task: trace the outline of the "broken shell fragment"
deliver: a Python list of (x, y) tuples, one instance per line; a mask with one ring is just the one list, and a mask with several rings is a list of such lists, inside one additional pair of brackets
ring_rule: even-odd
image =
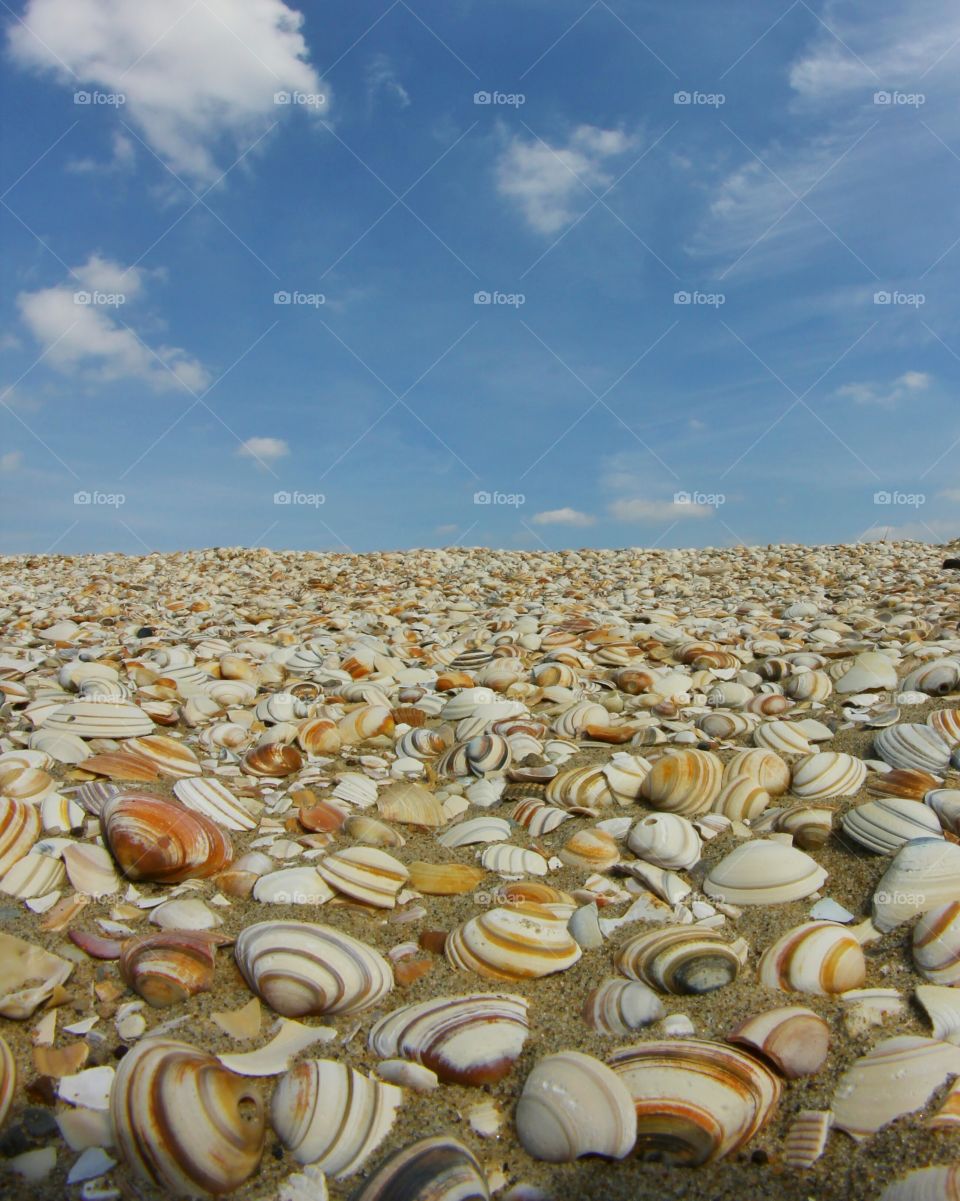
[(456, 1140), (445, 1136), (435, 1136), (410, 1144), (387, 1159), (350, 1201), (466, 1201), (490, 1201), (490, 1194), (484, 1174), (477, 1160), (465, 1146)]
[(15, 1061), (8, 1045), (4, 1039), (0, 1036), (0, 1127), (2, 1127), (12, 1102), (16, 1086), (17, 1077)]
[(960, 985), (960, 901), (953, 901), (929, 911), (923, 915), (913, 928), (912, 947), (913, 960), (918, 972), (934, 984), (952, 986)]
[(789, 1167), (809, 1168), (823, 1155), (833, 1123), (833, 1115), (831, 1110), (801, 1110), (792, 1123), (785, 1137), (783, 1151), (784, 1161)]
[(65, 983), (73, 971), (73, 964), (35, 945), (0, 931), (0, 1016), (16, 1019), (23, 1019), (31, 1016), (37, 1008), (53, 994), (56, 987)]
[(829, 1025), (811, 1010), (800, 1007), (783, 1007), (748, 1019), (736, 1027), (727, 1037), (728, 1041), (744, 1046), (773, 1064), (788, 1080), (815, 1074), (823, 1065), (828, 1054), (830, 1035)]
[(459, 895), (472, 891), (484, 878), (486, 873), (483, 869), (456, 863), (437, 863), (417, 861), (408, 865), (410, 886), (416, 891), (429, 895)]

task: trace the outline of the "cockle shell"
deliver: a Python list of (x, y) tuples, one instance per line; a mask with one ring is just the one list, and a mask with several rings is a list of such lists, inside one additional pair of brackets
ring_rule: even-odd
[(713, 812), (721, 814), (733, 821), (752, 821), (765, 811), (771, 799), (770, 795), (758, 782), (755, 777), (749, 774), (729, 777), (723, 784), (711, 807)]
[(639, 981), (609, 978), (589, 993), (584, 1003), (582, 1015), (586, 1024), (601, 1033), (622, 1036), (661, 1019), (665, 1013), (663, 1003), (655, 992), (647, 985)]
[(794, 765), (790, 790), (793, 796), (806, 800), (821, 800), (855, 795), (864, 784), (867, 774), (867, 765), (852, 755), (827, 751), (809, 755)]
[(245, 927), (237, 937), (235, 955), (238, 966), (252, 991), (279, 1013), (288, 1017), (325, 1014), (350, 1014), (360, 1012), (374, 1005), (393, 988), (393, 977), (389, 964), (374, 948), (337, 930), (323, 925), (289, 921), (268, 921)]
[(604, 871), (619, 861), (620, 853), (616, 840), (606, 831), (595, 828), (587, 828), (576, 832), (568, 838), (558, 852), (558, 856), (564, 864), (586, 868), (595, 871)]
[(12, 1102), (15, 1091), (17, 1078), (16, 1065), (15, 1061), (8, 1045), (4, 1039), (0, 1036), (0, 1129), (2, 1127)]
[(826, 1147), (833, 1120), (832, 1110), (801, 1110), (793, 1121), (784, 1139), (783, 1150), (784, 1161), (789, 1167), (809, 1168), (821, 1157)]
[(688, 820), (675, 813), (654, 813), (646, 816), (637, 821), (630, 830), (627, 839), (627, 846), (641, 858), (657, 866), (667, 869), (682, 869), (691, 867), (699, 860), (702, 846), (699, 834)]
[(345, 1064), (331, 1060), (306, 1060), (291, 1068), (278, 1082), (271, 1104), (271, 1123), (281, 1141), (298, 1163), (314, 1165), (329, 1175), (342, 1179), (358, 1171), (389, 1133), (403, 1099), (403, 1091), (391, 1084), (368, 1078)]
[(521, 1051), (529, 1030), (526, 999), (515, 994), (478, 994), (443, 996), (399, 1008), (378, 1021), (369, 1032), (368, 1046), (375, 1055), (384, 1058), (402, 1057), (428, 1067), (442, 1080), (467, 1085), (493, 1084), (504, 1077), (512, 1068)]
[(144, 793), (122, 793), (104, 803), (100, 815), (103, 832), (110, 850), (126, 877), (131, 880), (147, 880), (171, 883), (214, 875), (225, 868), (232, 860), (232, 846), (227, 834), (206, 817), (181, 806)]
[(154, 722), (135, 704), (121, 701), (111, 702), (92, 700), (77, 700), (61, 705), (49, 715), (43, 725), (48, 732), (72, 734), (84, 739), (105, 738), (122, 739), (152, 734)]
[(628, 977), (672, 994), (705, 994), (731, 983), (738, 975), (747, 953), (747, 944), (741, 939), (731, 944), (713, 929), (688, 925), (643, 931), (629, 939), (620, 949), (616, 958), (616, 968)]
[(228, 1070), (213, 1056), (187, 1044), (164, 1038), (147, 1038), (130, 1048), (118, 1066), (110, 1097), (110, 1114), (117, 1149), (123, 1162), (137, 1176), (178, 1197), (228, 1193), (239, 1187), (256, 1172), (262, 1155), (265, 1133), (265, 1112), (259, 1088), (249, 1080)]
[(919, 802), (908, 798), (887, 797), (866, 802), (847, 811), (841, 819), (844, 832), (862, 847), (877, 854), (893, 855), (906, 843), (917, 838), (943, 838), (940, 822), (934, 810)]
[(395, 908), (397, 894), (408, 878), (409, 873), (404, 865), (382, 850), (372, 847), (349, 847), (326, 856), (317, 862), (317, 870), (327, 883), (341, 893), (371, 905), (383, 908)]
[(531, 902), (523, 902), (507, 907), (498, 907), (471, 918), (448, 935), (445, 945), (445, 957), (453, 967), (462, 971), (472, 971), (486, 978), (507, 981), (540, 977), (567, 969), (579, 960), (582, 950), (567, 930), (566, 917), (560, 917), (544, 906)]
[(238, 831), (250, 830), (256, 828), (259, 804), (251, 799), (237, 797), (217, 779), (196, 777), (176, 781), (173, 787), (174, 794), (186, 808), (201, 814), (215, 823), (229, 830)]
[(709, 809), (720, 790), (723, 766), (719, 758), (710, 752), (689, 749), (666, 754), (655, 763), (643, 782), (641, 794), (655, 809), (690, 816), (705, 812)]
[(497, 843), (487, 846), (480, 858), (480, 862), (486, 870), (507, 876), (520, 876), (527, 875), (544, 876), (548, 874), (549, 867), (545, 858), (537, 852), (504, 843)]
[(782, 1075), (790, 1080), (817, 1073), (826, 1060), (829, 1048), (830, 1029), (827, 1023), (811, 1010), (801, 1007), (782, 1007), (750, 1018), (738, 1025), (727, 1037), (728, 1041), (744, 1046), (773, 1064)]
[(0, 878), (15, 864), (26, 856), (38, 839), (41, 827), (41, 813), (36, 807), (24, 801), (7, 797), (0, 797)]
[(214, 977), (216, 939), (199, 931), (172, 930), (128, 939), (122, 946), (119, 965), (121, 978), (154, 1008), (176, 1004), (198, 993), (211, 990)]
[(913, 928), (912, 941), (913, 960), (918, 972), (936, 985), (960, 986), (960, 901), (952, 901), (925, 913)]
[(758, 839), (743, 843), (711, 868), (704, 880), (703, 888), (707, 895), (735, 905), (776, 904), (803, 898), (818, 890), (827, 878), (827, 872), (804, 852), (780, 842)]
[(461, 1142), (445, 1136), (434, 1136), (410, 1144), (387, 1159), (360, 1190), (351, 1197), (350, 1201), (490, 1201), (490, 1194), (484, 1174), (474, 1155)]
[(950, 757), (950, 748), (937, 731), (925, 725), (914, 723), (900, 723), (879, 731), (874, 740), (874, 750), (879, 757), (894, 768), (920, 770), (941, 774), (948, 769)]
[(542, 1058), (529, 1074), (518, 1102), (515, 1118), (518, 1137), (525, 1150), (536, 1159), (552, 1163), (569, 1162), (589, 1153), (620, 1160), (632, 1150), (636, 1136), (636, 1118), (631, 1095), (621, 1078), (602, 1062), (580, 1052), (568, 1051)]
[(746, 749), (735, 752), (724, 768), (723, 779), (724, 784), (737, 777), (745, 775), (752, 776), (759, 786), (772, 796), (779, 796), (788, 790), (791, 780), (791, 768), (774, 750)]
[(912, 1036), (898, 1036), (881, 1041), (851, 1066), (838, 1081), (832, 1104), (836, 1126), (858, 1140), (866, 1138), (902, 1115), (916, 1111), (925, 1104), (933, 1092), (951, 1076), (960, 1073), (960, 1047), (934, 1039)]
[(878, 884), (872, 900), (873, 922), (878, 931), (885, 933), (913, 917), (938, 907), (956, 898), (960, 887), (960, 846), (940, 838), (920, 838), (903, 844)]
[(811, 921), (792, 929), (775, 941), (762, 955), (759, 966), (759, 982), (765, 987), (817, 995), (837, 994), (862, 986), (866, 978), (866, 964), (861, 946), (854, 933), (839, 924), (825, 921)]
[(641, 1157), (677, 1164), (698, 1165), (723, 1158), (747, 1143), (772, 1115), (781, 1094), (781, 1084), (772, 1071), (751, 1056), (727, 1045), (703, 1040), (680, 1038), (642, 1043), (615, 1051), (607, 1062), (622, 1079), (632, 1097), (637, 1117), (637, 1151)]

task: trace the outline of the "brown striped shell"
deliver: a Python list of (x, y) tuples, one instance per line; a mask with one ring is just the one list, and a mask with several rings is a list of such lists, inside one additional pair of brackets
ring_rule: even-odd
[(109, 848), (124, 874), (129, 880), (146, 880), (169, 883), (215, 875), (230, 864), (233, 852), (229, 836), (209, 819), (182, 806), (144, 793), (122, 793), (106, 802), (101, 811), (102, 828)]

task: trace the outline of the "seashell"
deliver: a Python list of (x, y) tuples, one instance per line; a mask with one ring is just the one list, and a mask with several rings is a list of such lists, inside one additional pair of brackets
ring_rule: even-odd
[(61, 705), (51, 713), (43, 724), (46, 731), (55, 734), (71, 734), (83, 739), (106, 738), (123, 739), (148, 735), (153, 732), (154, 722), (138, 706), (130, 702), (109, 702), (93, 700), (77, 700)]
[(379, 1057), (392, 1058), (398, 1056), (426, 1066), (443, 1081), (466, 1085), (494, 1084), (509, 1072), (520, 1054), (529, 1030), (527, 1015), (528, 1001), (523, 997), (507, 994), (468, 994), (464, 995), (434, 997), (427, 1001), (398, 1008), (378, 1021), (368, 1035), (368, 1048)]
[(772, 1071), (753, 1057), (730, 1046), (704, 1040), (679, 1038), (637, 1044), (614, 1052), (607, 1060), (631, 1093), (637, 1117), (637, 1151), (643, 1159), (650, 1157), (669, 1164), (697, 1165), (721, 1159), (744, 1146), (772, 1115), (781, 1094), (781, 1084)]
[(803, 759), (794, 766), (790, 791), (796, 797), (806, 800), (821, 800), (855, 795), (861, 788), (866, 780), (867, 768), (863, 762), (853, 756), (838, 752), (817, 752)]
[(819, 670), (803, 672), (789, 677), (782, 683), (785, 695), (796, 701), (815, 701), (822, 702), (827, 700), (833, 692), (834, 688), (833, 682), (826, 672)]
[(65, 764), (80, 764), (90, 756), (90, 750), (82, 740), (73, 734), (58, 733), (41, 728), (30, 735), (29, 746), (48, 754), (53, 760)]
[(955, 1201), (960, 1195), (960, 1165), (934, 1166), (914, 1170), (890, 1184), (880, 1195), (878, 1201)]
[(219, 780), (199, 777), (177, 780), (173, 786), (174, 794), (186, 808), (229, 830), (242, 831), (256, 828), (260, 805), (252, 799), (236, 797)]
[(830, 1031), (828, 1024), (810, 1009), (799, 1007), (783, 1007), (748, 1019), (737, 1026), (727, 1037), (728, 1041), (744, 1046), (770, 1063), (788, 1080), (815, 1074), (825, 1063), (829, 1049)]
[(757, 723), (756, 715), (740, 713), (721, 713), (717, 712), (706, 715), (697, 719), (697, 727), (708, 738), (723, 740), (730, 739), (747, 734), (753, 730)]
[(800, 1110), (792, 1123), (784, 1139), (783, 1150), (783, 1161), (790, 1167), (809, 1168), (823, 1155), (833, 1123), (833, 1115), (831, 1110), (805, 1110)]
[(759, 784), (754, 776), (747, 774), (732, 777), (726, 780), (711, 807), (713, 812), (721, 814), (733, 821), (751, 821), (760, 816), (768, 805), (771, 799), (770, 794)]
[(0, 880), (0, 892), (20, 899), (34, 899), (45, 895), (61, 887), (67, 878), (62, 859), (42, 853), (32, 851), (11, 867)]
[(882, 796), (897, 796), (922, 801), (930, 791), (937, 790), (942, 780), (926, 771), (894, 769), (890, 771), (871, 774), (867, 784), (867, 790), (871, 795)]
[(746, 685), (737, 681), (731, 680), (717, 682), (706, 695), (706, 705), (718, 708), (731, 708), (740, 709), (749, 703), (754, 697), (753, 691)]
[(362, 814), (356, 814), (347, 818), (344, 824), (345, 831), (358, 842), (370, 846), (384, 847), (388, 846), (399, 847), (405, 845), (405, 840), (398, 832), (385, 823)]
[(953, 1044), (960, 1044), (960, 995), (952, 987), (932, 984), (918, 986), (914, 991), (915, 998), (925, 1011), (931, 1023), (933, 1038)]
[(718, 757), (707, 751), (689, 749), (667, 754), (657, 761), (643, 782), (641, 790), (643, 797), (657, 810), (691, 816), (708, 811), (720, 790), (723, 766)]
[(960, 826), (960, 789), (945, 789), (934, 788), (925, 794), (923, 802), (934, 811), (939, 819), (942, 827), (955, 834)]
[(862, 847), (877, 854), (893, 855), (906, 843), (917, 838), (943, 838), (939, 818), (932, 809), (917, 801), (898, 797), (884, 797), (852, 808), (843, 815), (841, 824), (844, 832)]
[(761, 724), (754, 732), (753, 739), (756, 747), (770, 750), (780, 754), (795, 754), (806, 755), (812, 751), (810, 742), (796, 724), (785, 721), (775, 720)]
[(960, 985), (960, 901), (952, 901), (926, 912), (914, 927), (912, 937), (912, 950), (913, 960), (918, 972), (934, 984), (952, 986)]
[(902, 1013), (904, 1009), (904, 1004), (897, 990), (880, 988), (863, 988), (849, 990), (843, 993), (840, 998), (845, 1007), (844, 1024), (850, 1034), (857, 1036), (872, 1032), (872, 1028), (883, 1024), (888, 1017)]
[(631, 804), (640, 799), (643, 782), (653, 766), (648, 760), (622, 752), (616, 752), (609, 763), (603, 766), (602, 771), (607, 781), (609, 788), (617, 802), (624, 805)]
[(441, 731), (420, 726), (407, 731), (396, 741), (395, 748), (399, 756), (423, 760), (435, 758), (445, 752), (450, 744), (450, 736)]
[(0, 1016), (16, 1019), (29, 1018), (39, 1006), (51, 997), (57, 987), (64, 984), (73, 971), (73, 964), (37, 946), (14, 936), (0, 932)]
[(41, 768), (27, 766), (23, 767), (10, 767), (0, 763), (0, 793), (4, 797), (38, 803), (54, 789), (54, 782), (49, 773)]
[(636, 1136), (636, 1118), (631, 1095), (621, 1078), (600, 1061), (580, 1052), (568, 1051), (542, 1058), (528, 1075), (517, 1105), (515, 1118), (518, 1137), (525, 1150), (536, 1159), (553, 1163), (570, 1162), (584, 1155), (597, 1155), (621, 1160), (632, 1150)]
[(509, 980), (537, 978), (567, 969), (580, 959), (582, 951), (567, 929), (565, 916), (558, 916), (546, 907), (528, 900), (506, 907), (498, 907), (471, 918), (449, 934), (444, 947), (446, 957), (451, 966), (462, 971), (472, 971), (488, 979)]
[(367, 776), (348, 772), (341, 775), (337, 784), (333, 791), (333, 798), (361, 808), (366, 808), (376, 803), (378, 794), (377, 784)]
[(872, 900), (872, 921), (877, 930), (886, 933), (913, 917), (936, 908), (956, 897), (960, 878), (960, 846), (940, 838), (920, 838), (904, 844), (897, 853), (878, 884)]
[(899, 1036), (883, 1040), (855, 1062), (838, 1081), (832, 1103), (835, 1125), (857, 1140), (866, 1138), (899, 1117), (916, 1111), (925, 1105), (932, 1093), (951, 1076), (960, 1073), (960, 1048), (935, 1039), (912, 1036)]
[[(256, 686), (251, 682), (242, 680), (218, 680), (206, 681), (201, 679), (198, 686), (202, 687), (204, 694), (221, 707), (235, 707), (251, 704), (255, 699), (257, 692)], [(185, 694), (181, 685), (181, 695)]]
[(171, 930), (129, 939), (122, 946), (119, 964), (121, 977), (140, 996), (153, 1007), (163, 1007), (179, 1003), (196, 994), (210, 990), (213, 984), (216, 940), (202, 932)]
[(885, 691), (897, 688), (897, 676), (895, 663), (885, 655), (875, 652), (864, 652), (856, 656), (852, 663), (836, 683), (837, 691), (844, 694), (872, 691)]
[(642, 932), (629, 939), (620, 949), (615, 960), (617, 969), (629, 978), (675, 995), (699, 995), (714, 991), (736, 980), (748, 950), (743, 939), (729, 945), (717, 931), (695, 926), (681, 926)]
[(817, 995), (832, 995), (861, 987), (866, 979), (866, 965), (861, 945), (853, 932), (838, 924), (825, 921), (811, 921), (792, 929), (775, 941), (762, 955), (759, 966), (759, 981), (765, 987)]
[(817, 891), (827, 879), (827, 872), (805, 853), (784, 843), (758, 839), (743, 843), (710, 869), (704, 880), (703, 889), (708, 896), (736, 905), (775, 904), (801, 899)]
[(746, 749), (735, 752), (724, 768), (723, 783), (742, 775), (752, 776), (759, 785), (772, 796), (779, 796), (789, 789), (791, 781), (791, 768), (775, 751), (760, 749)]
[(587, 995), (582, 1011), (582, 1016), (587, 1025), (601, 1033), (613, 1035), (625, 1035), (661, 1019), (665, 1013), (663, 1004), (655, 992), (643, 982), (609, 978)]
[(393, 988), (393, 979), (389, 964), (376, 950), (362, 942), (327, 926), (293, 921), (267, 921), (245, 927), (237, 937), (234, 954), (240, 970), (252, 991), (281, 1015), (297, 1018), (306, 1015), (358, 1013), (374, 1005)]
[(557, 855), (566, 865), (582, 867), (596, 871), (604, 871), (619, 861), (620, 853), (615, 839), (608, 832), (595, 828), (576, 831), (563, 845)]
[(918, 770), (941, 774), (948, 769), (950, 760), (950, 748), (937, 731), (928, 726), (914, 723), (902, 723), (882, 729), (875, 737), (873, 744), (875, 753), (894, 768), (910, 770)]
[(1, 1128), (9, 1111), (15, 1092), (17, 1080), (16, 1064), (9, 1047), (5, 1040), (0, 1036), (0, 1126)]
[(372, 1175), (363, 1188), (352, 1197), (350, 1201), (442, 1201), (490, 1201), (490, 1193), (480, 1164), (469, 1150), (457, 1140), (442, 1135), (417, 1141), (396, 1152)]
[(322, 800), (316, 800), (314, 794), (308, 790), (291, 792), (291, 797), (299, 802), (298, 819), (301, 825), (308, 831), (333, 833), (343, 827), (347, 819), (346, 807), (338, 805)]
[(376, 1070), (379, 1076), (390, 1083), (409, 1088), (416, 1092), (431, 1092), (440, 1085), (436, 1074), (426, 1067), (400, 1059), (389, 1059), (378, 1064)]
[(510, 743), (502, 735), (488, 734), (469, 739), (464, 748), (466, 766), (472, 775), (480, 777), (505, 770), (510, 764), (512, 759)]
[(275, 742), (255, 746), (246, 752), (242, 760), (242, 769), (250, 775), (269, 777), (284, 777), (299, 771), (303, 766), (304, 762), (300, 751), (292, 745)]
[(527, 875), (544, 876), (548, 874), (549, 867), (545, 858), (537, 852), (503, 843), (488, 845), (481, 855), (480, 861), (485, 870), (508, 876), (520, 876)]
[[(761, 693), (752, 697), (745, 707), (745, 711), (756, 716), (775, 717), (789, 710), (794, 707), (794, 702), (785, 695), (778, 693)], [(779, 725), (787, 723), (775, 723)], [(777, 747), (773, 749), (781, 749)]]
[(948, 1092), (945, 1099), (935, 1115), (930, 1119), (928, 1124), (931, 1129), (955, 1129), (960, 1122), (960, 1087), (955, 1079)]
[(779, 811), (773, 828), (778, 832), (790, 834), (795, 845), (806, 852), (825, 845), (831, 835), (834, 815), (834, 810), (824, 806), (802, 805)]
[(674, 813), (655, 813), (643, 817), (632, 826), (627, 838), (627, 845), (637, 855), (648, 862), (665, 869), (683, 869), (691, 867), (699, 861), (702, 847), (701, 839), (693, 825), (686, 819)]
[(318, 872), (328, 884), (339, 892), (376, 907), (395, 908), (397, 894), (408, 879), (408, 871), (404, 865), (382, 850), (370, 847), (349, 847), (326, 856), (316, 864)]
[[(45, 832), (64, 834), (82, 827), (85, 815), (83, 808), (70, 798), (56, 793), (50, 793), (42, 801), (39, 808), (41, 821)], [(0, 829), (2, 826), (2, 803), (0, 803)], [(0, 843), (2, 843), (2, 834), (0, 834)]]
[[(527, 830), (531, 837), (538, 837), (551, 832), (573, 816), (564, 810), (534, 799), (518, 802), (512, 814), (512, 819)], [(506, 831), (502, 837), (509, 837), (509, 826), (505, 821)]]
[(515, 902), (532, 901), (545, 907), (558, 916), (568, 919), (577, 907), (577, 902), (571, 895), (541, 881), (519, 880), (501, 885), (497, 892), (498, 898), (502, 897), (507, 902)]
[(960, 709), (952, 708), (937, 710), (928, 716), (927, 723), (952, 750), (960, 744)]
[(582, 808), (596, 810), (612, 805), (616, 800), (603, 769), (594, 765), (561, 770), (547, 785), (545, 793), (546, 801), (564, 809)]
[(302, 720), (298, 725), (296, 739), (297, 744), (305, 754), (312, 756), (336, 755), (341, 749), (341, 734), (336, 722), (328, 718), (314, 717)]
[(232, 846), (228, 836), (206, 817), (175, 804), (147, 794), (122, 793), (104, 802), (101, 812), (101, 824), (106, 841), (123, 874), (130, 880), (147, 880), (171, 883), (214, 875), (228, 866), (232, 858)]
[(130, 1048), (119, 1064), (110, 1097), (110, 1116), (119, 1157), (133, 1174), (179, 1197), (232, 1192), (252, 1176), (260, 1164), (265, 1136), (265, 1112), (259, 1089), (248, 1080), (224, 1068), (215, 1057), (180, 1041), (151, 1037)]
[(390, 737), (394, 729), (394, 717), (389, 707), (378, 705), (363, 705), (353, 710), (337, 723), (337, 727), (342, 745), (347, 746), (356, 745), (378, 738)]
[(117, 751), (92, 755), (83, 762), (83, 771), (105, 776), (111, 779), (129, 782), (152, 782), (158, 779), (161, 774), (156, 764), (145, 758), (127, 752)]
[(603, 706), (593, 701), (581, 700), (566, 708), (553, 720), (552, 727), (555, 733), (563, 738), (576, 738), (583, 733), (588, 726), (606, 727), (610, 722), (610, 716)]
[(409, 863), (409, 874), (410, 886), (418, 892), (428, 895), (460, 895), (476, 889), (487, 873), (482, 869), (456, 863), (441, 864), (419, 861)]
[(446, 823), (441, 803), (428, 789), (414, 782), (390, 784), (378, 797), (377, 804), (381, 816), (387, 820), (407, 824), (426, 827), (437, 827)]
[(960, 691), (960, 660), (945, 658), (925, 663), (910, 672), (899, 684), (902, 691), (918, 691), (930, 696), (941, 696)]
[(150, 735), (128, 739), (123, 744), (123, 751), (154, 764), (164, 776), (178, 779), (202, 775), (202, 769), (196, 756), (190, 748), (179, 741), (166, 735)]
[(466, 788), (465, 795), (469, 803), (485, 808), (489, 808), (499, 803), (507, 783), (503, 777), (490, 779), (477, 779)]
[(96, 898), (107, 897), (119, 891), (120, 883), (111, 858), (106, 849), (95, 844), (72, 844), (64, 848), (62, 857), (66, 872), (71, 884), (79, 893)]
[(271, 1122), (282, 1143), (300, 1164), (312, 1164), (329, 1175), (341, 1180), (358, 1171), (390, 1132), (403, 1099), (403, 1091), (391, 1084), (368, 1078), (345, 1064), (329, 1060), (307, 1060), (290, 1069), (278, 1082), (271, 1104)]
[(0, 879), (16, 863), (25, 857), (39, 838), (41, 826), (41, 814), (38, 809), (24, 801), (8, 797), (0, 797)]
[(258, 877), (253, 884), (251, 894), (254, 900), (265, 903), (320, 905), (333, 898), (336, 894), (313, 866), (301, 866), (266, 872)]

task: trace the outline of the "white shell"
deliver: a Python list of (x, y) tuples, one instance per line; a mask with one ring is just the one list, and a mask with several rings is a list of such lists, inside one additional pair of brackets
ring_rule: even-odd
[(913, 928), (912, 941), (913, 960), (918, 972), (934, 984), (952, 986), (960, 985), (960, 901), (952, 901), (925, 913)]
[(827, 872), (805, 853), (783, 843), (769, 840), (753, 840), (742, 844), (710, 869), (704, 881), (704, 890), (709, 896), (735, 905), (774, 904), (801, 899), (818, 890), (827, 878)]
[(880, 1195), (878, 1201), (955, 1201), (960, 1195), (960, 1165), (948, 1165), (923, 1168), (912, 1171), (890, 1184)]
[(588, 995), (582, 1010), (585, 1023), (601, 1033), (622, 1036), (661, 1019), (665, 1012), (663, 1004), (657, 994), (647, 985), (639, 981), (608, 978)]
[(886, 933), (915, 915), (925, 913), (960, 896), (960, 846), (942, 839), (921, 838), (903, 845), (880, 880), (873, 897), (873, 923), (879, 931)]
[(795, 723), (779, 720), (762, 723), (754, 732), (753, 738), (755, 747), (772, 750), (781, 754), (809, 754), (812, 748), (808, 739)]
[(874, 739), (874, 748), (877, 755), (894, 768), (923, 770), (941, 776), (949, 767), (950, 747), (936, 731), (925, 725), (914, 723), (901, 723), (886, 728), (878, 732)]
[(455, 848), (478, 843), (487, 843), (509, 839), (511, 832), (510, 823), (505, 819), (492, 816), (482, 816), (455, 824), (437, 836), (437, 843), (447, 848)]
[(789, 1167), (809, 1168), (821, 1157), (826, 1147), (830, 1131), (833, 1124), (833, 1113), (829, 1110), (801, 1110), (793, 1121), (784, 1139), (783, 1150), (784, 1161)]
[(905, 843), (918, 838), (943, 838), (942, 830), (936, 813), (924, 804), (907, 798), (886, 797), (866, 802), (851, 809), (843, 815), (842, 824), (844, 832), (868, 850), (881, 855), (894, 855)]
[(336, 893), (313, 866), (297, 866), (269, 872), (260, 876), (253, 885), (252, 896), (254, 900), (264, 903), (319, 905), (333, 898)]
[(827, 751), (813, 754), (795, 764), (792, 775), (791, 792), (794, 796), (807, 800), (818, 800), (855, 795), (865, 783), (868, 768), (860, 759), (848, 754)]
[(668, 869), (680, 869), (692, 867), (699, 860), (702, 846), (700, 837), (692, 824), (680, 815), (671, 813), (654, 813), (643, 817), (634, 824), (627, 837), (627, 845), (635, 854), (653, 864)]
[(521, 876), (525, 875), (544, 876), (549, 873), (549, 865), (542, 855), (534, 851), (507, 844), (499, 843), (486, 847), (480, 858), (481, 865), (488, 870), (507, 876)]
[(950, 1077), (960, 1073), (960, 1048), (934, 1039), (911, 1036), (899, 1036), (881, 1041), (865, 1055), (857, 1060), (838, 1082), (832, 1104), (836, 1126), (858, 1140), (866, 1138), (902, 1115), (916, 1111), (924, 1105), (934, 1091)]
[(918, 986), (915, 990), (915, 996), (926, 1012), (932, 1026), (933, 1038), (954, 1044), (960, 1044), (960, 993), (954, 988), (941, 985), (928, 984)]
[(862, 948), (854, 933), (841, 925), (824, 921), (812, 921), (790, 930), (774, 942), (762, 955), (759, 966), (759, 982), (767, 988), (821, 995), (837, 994), (860, 987), (866, 978), (866, 964)]
[(397, 894), (409, 877), (409, 872), (403, 864), (382, 850), (372, 847), (356, 846), (346, 848), (326, 856), (317, 862), (317, 871), (329, 885), (341, 893), (376, 907), (395, 908)]
[(445, 955), (451, 965), (461, 971), (472, 971), (490, 979), (510, 980), (536, 978), (568, 969), (581, 958), (582, 951), (567, 929), (567, 915), (559, 916), (544, 906), (530, 902), (520, 902), (507, 907), (494, 908), (471, 918), (448, 935), (445, 945)]
[(260, 804), (249, 799), (237, 797), (218, 780), (209, 778), (194, 777), (176, 780), (172, 790), (184, 806), (203, 815), (218, 824), (232, 831), (253, 830), (256, 826)]
[(62, 705), (49, 715), (43, 726), (49, 733), (72, 734), (83, 739), (104, 738), (117, 738), (121, 739), (152, 734), (155, 723), (135, 704), (124, 702), (113, 703), (90, 700), (86, 701), (72, 701)]
[(836, 683), (837, 691), (844, 694), (872, 691), (886, 691), (897, 687), (897, 675), (895, 663), (885, 655), (875, 652), (863, 652), (857, 655), (850, 666)]

